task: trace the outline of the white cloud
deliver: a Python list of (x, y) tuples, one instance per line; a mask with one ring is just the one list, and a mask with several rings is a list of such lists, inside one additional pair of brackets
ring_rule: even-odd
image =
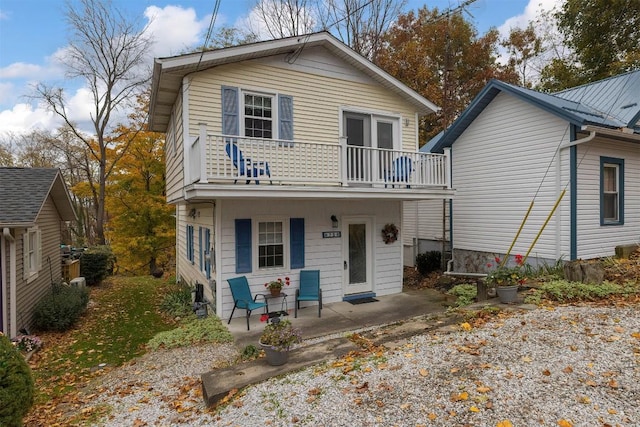
[(0, 20), (8, 20), (10, 15), (2, 10), (0, 10)]
[(165, 57), (179, 54), (195, 46), (200, 42), (202, 34), (208, 27), (210, 17), (205, 17), (201, 20), (198, 20), (194, 8), (189, 8), (185, 9), (177, 6), (170, 5), (163, 8), (152, 6), (147, 7), (144, 13), (145, 17), (149, 20), (148, 29), (154, 40), (154, 45), (152, 51), (152, 57)]
[(30, 79), (37, 76), (41, 76), (44, 67), (37, 65), (33, 64), (29, 64), (22, 62), (16, 62), (0, 69), (0, 79)]
[(16, 105), (10, 110), (0, 111), (0, 128), (3, 132), (19, 134), (25, 134), (36, 129), (47, 129), (51, 130), (55, 129), (58, 125), (53, 113), (48, 111), (42, 106), (33, 107), (31, 104), (21, 103)]
[(565, 0), (530, 0), (522, 14), (514, 16), (508, 19), (500, 26), (498, 28), (500, 35), (504, 37), (508, 35), (511, 28), (518, 28), (525, 29), (530, 22), (535, 21), (542, 11), (547, 11), (552, 9), (556, 6), (560, 6)]

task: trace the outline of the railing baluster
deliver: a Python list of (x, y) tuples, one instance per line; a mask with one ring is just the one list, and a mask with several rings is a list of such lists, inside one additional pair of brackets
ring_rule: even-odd
[[(204, 137), (200, 136), (191, 139), (187, 162), (189, 170), (184, 177), (192, 182), (218, 182), (228, 180), (244, 181), (248, 178), (268, 181), (268, 176), (248, 177), (237, 166), (239, 159), (233, 159), (226, 151), (226, 143), (235, 144), (236, 149), (229, 153), (241, 153), (245, 160), (268, 163), (272, 181), (283, 183), (325, 183), (331, 185), (347, 185), (351, 183), (375, 185), (389, 184), (394, 173), (407, 175), (398, 178), (404, 180), (400, 184), (406, 184), (416, 188), (432, 186), (451, 188), (448, 155), (416, 152), (347, 145), (342, 143), (316, 143), (297, 141), (286, 141), (255, 138), (246, 138), (228, 135), (208, 135), (204, 132)], [(394, 188), (406, 188), (395, 181)], [(410, 173), (406, 173), (410, 164)]]

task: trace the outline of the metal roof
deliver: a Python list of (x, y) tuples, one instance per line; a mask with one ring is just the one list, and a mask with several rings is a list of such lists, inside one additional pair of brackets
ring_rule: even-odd
[(47, 198), (51, 194), (54, 203), (62, 219), (68, 221), (76, 219), (70, 197), (59, 170), (52, 168), (26, 168), (0, 167), (0, 226), (11, 227), (22, 226), (26, 227), (34, 225)]
[(167, 129), (172, 107), (175, 102), (185, 76), (221, 65), (278, 55), (289, 54), (306, 47), (323, 46), (333, 54), (367, 75), (382, 86), (399, 95), (415, 106), (417, 111), (423, 114), (439, 111), (437, 106), (350, 48), (326, 31), (310, 34), (242, 45), (232, 47), (165, 58), (156, 58), (154, 62), (149, 118), (150, 130), (163, 132)]
[(507, 93), (559, 117), (577, 126), (584, 126), (593, 125), (611, 129), (630, 128), (635, 134), (640, 134), (640, 70), (631, 72), (610, 78), (552, 94), (543, 93), (513, 85), (497, 80), (491, 80), (449, 128), (431, 150), (439, 153), (446, 147), (450, 147), (456, 140), (495, 97), (500, 92)]

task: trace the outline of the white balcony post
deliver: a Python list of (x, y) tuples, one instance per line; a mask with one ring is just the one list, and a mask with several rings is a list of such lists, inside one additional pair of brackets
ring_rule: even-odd
[(207, 183), (207, 147), (208, 143), (207, 136), (207, 123), (199, 123), (199, 142), (200, 168), (200, 172), (199, 183)]
[(348, 156), (347, 151), (347, 136), (343, 136), (339, 138), (340, 147), (340, 151), (341, 155), (339, 160), (340, 164), (340, 181), (342, 186), (348, 186), (348, 179), (347, 160)]
[(448, 147), (444, 149), (444, 165), (445, 169), (446, 185), (448, 189), (452, 189), (451, 172), (451, 149), (452, 148)]

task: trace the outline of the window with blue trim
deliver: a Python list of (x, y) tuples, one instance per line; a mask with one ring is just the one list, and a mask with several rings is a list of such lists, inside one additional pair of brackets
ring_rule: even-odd
[(605, 157), (600, 157), (600, 221), (601, 225), (619, 225), (624, 224), (624, 159)]

